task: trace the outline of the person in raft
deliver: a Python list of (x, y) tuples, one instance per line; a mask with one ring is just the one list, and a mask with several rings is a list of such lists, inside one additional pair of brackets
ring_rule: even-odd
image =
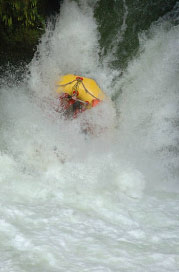
[[(78, 91), (73, 91), (73, 94), (71, 95), (67, 94), (69, 93), (64, 93), (60, 95), (59, 100), (60, 101), (59, 106), (57, 110), (58, 112), (62, 112), (65, 116), (67, 118), (74, 117), (72, 118), (77, 118), (79, 114), (87, 110), (88, 108), (89, 102), (87, 101), (83, 101), (77, 98), (78, 94), (79, 95)], [(92, 107), (94, 107), (100, 102), (98, 99), (94, 99), (92, 102)]]

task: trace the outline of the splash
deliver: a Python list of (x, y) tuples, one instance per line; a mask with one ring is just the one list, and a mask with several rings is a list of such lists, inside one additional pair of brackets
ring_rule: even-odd
[[(94, 3), (89, 5), (83, 2), (64, 1), (60, 16), (56, 18), (55, 27), (50, 22), (39, 46), (36, 55), (28, 67), (29, 72), (21, 82), (15, 80), (11, 85), (3, 82), (1, 89), (0, 112), (1, 132), (0, 149), (0, 188), (1, 204), (0, 209), (1, 254), (0, 269), (5, 267), (6, 271), (59, 271), (105, 271), (141, 271), (145, 270), (162, 271), (177, 271), (176, 243), (178, 242), (178, 222), (176, 217), (178, 196), (174, 194), (178, 189), (178, 149), (178, 66), (178, 47), (179, 31), (178, 26), (164, 26), (163, 22), (155, 25), (149, 30), (149, 34), (141, 35), (139, 55), (131, 62), (121, 77), (116, 76), (121, 72), (112, 69), (105, 59), (99, 60), (98, 55), (100, 49), (98, 43), (99, 35), (93, 13)], [(66, 73), (71, 73), (94, 78), (109, 97), (115, 97), (115, 108), (106, 103), (102, 104), (73, 121), (65, 119), (54, 110), (55, 96), (55, 83), (59, 76)], [(81, 127), (86, 120), (97, 126), (111, 126), (110, 130), (92, 135), (81, 133)], [(123, 21), (126, 23), (127, 10)]]

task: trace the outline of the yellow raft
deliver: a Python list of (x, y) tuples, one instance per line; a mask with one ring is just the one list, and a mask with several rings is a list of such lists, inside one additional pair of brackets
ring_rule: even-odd
[[(56, 90), (58, 94), (66, 93), (72, 96), (76, 93), (79, 100), (86, 102), (88, 102), (88, 108), (90, 108), (94, 106), (106, 98), (106, 96), (94, 80), (90, 78), (82, 77), (72, 74), (69, 74), (62, 76), (58, 82), (57, 83), (57, 90)], [(95, 102), (99, 101), (98, 102), (98, 103)]]

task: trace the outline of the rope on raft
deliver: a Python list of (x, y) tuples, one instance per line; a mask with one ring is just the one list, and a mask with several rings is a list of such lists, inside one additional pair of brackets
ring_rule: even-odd
[(100, 101), (100, 99), (99, 99), (95, 96), (89, 91), (87, 90), (83, 82), (81, 81), (82, 84), (85, 91), (89, 94), (94, 98)]
[(61, 84), (57, 84), (57, 86), (62, 87), (64, 87), (78, 80), (76, 80), (76, 79), (72, 81), (65, 84), (59, 85)]
[[(57, 86), (62, 87), (64, 87), (70, 84), (71, 84), (76, 81), (79, 82), (81, 82), (84, 89), (86, 93), (90, 94), (91, 96), (99, 101), (101, 100), (95, 96), (88, 90), (87, 89), (82, 81), (83, 79), (84, 78), (77, 77), (76, 79), (72, 81), (65, 84), (60, 85), (62, 84), (57, 84)], [(84, 103), (84, 101), (82, 102), (82, 100), (80, 100), (74, 99), (81, 102)]]

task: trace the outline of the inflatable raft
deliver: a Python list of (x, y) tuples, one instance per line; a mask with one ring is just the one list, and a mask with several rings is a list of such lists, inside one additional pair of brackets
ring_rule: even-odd
[(86, 110), (96, 106), (102, 101), (106, 99), (106, 96), (93, 79), (79, 76), (71, 74), (67, 74), (67, 75), (62, 76), (58, 82), (57, 83), (57, 90), (56, 90), (59, 95), (60, 104), (60, 108), (65, 112), (67, 113), (71, 112), (72, 113), (74, 118), (80, 113)]

